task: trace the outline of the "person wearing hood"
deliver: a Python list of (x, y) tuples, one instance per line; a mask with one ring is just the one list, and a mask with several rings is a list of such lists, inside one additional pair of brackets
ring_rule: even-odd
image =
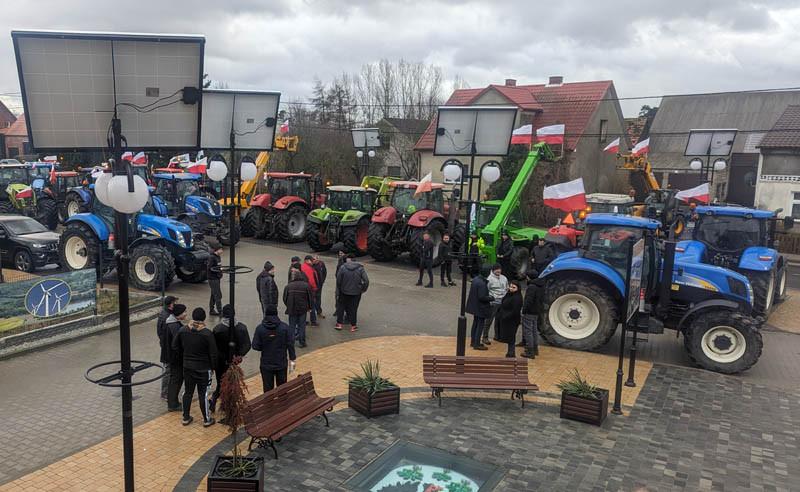
[(515, 350), (516, 336), (521, 320), (521, 311), (523, 303), (523, 299), (517, 281), (512, 281), (508, 287), (508, 292), (503, 298), (500, 309), (498, 313), (498, 341), (507, 344), (507, 350), (506, 357), (516, 357)]
[(316, 292), (315, 305), (316, 312), (319, 318), (325, 319), (322, 309), (322, 296), (323, 286), (327, 278), (327, 268), (325, 262), (320, 258), (318, 254), (313, 255), (312, 265), (317, 275), (318, 288)]
[(174, 304), (171, 313), (166, 319), (164, 325), (164, 337), (162, 346), (167, 348), (167, 362), (169, 369), (169, 375), (163, 375), (168, 380), (167, 401), (168, 411), (181, 411), (181, 406), (179, 399), (180, 390), (183, 383), (183, 372), (182, 361), (183, 355), (181, 351), (173, 346), (173, 343), (178, 336), (178, 334), (184, 327), (184, 322), (186, 318), (186, 306), (182, 304)]
[(345, 318), (351, 324), (350, 333), (357, 332), (357, 313), (362, 295), (366, 292), (369, 286), (369, 279), (365, 269), (361, 263), (354, 261), (354, 254), (348, 254), (346, 263), (340, 268), (337, 274), (337, 298), (339, 299), (340, 307), (337, 317), (336, 330), (342, 330)]
[(168, 342), (166, 342), (166, 323), (172, 312), (175, 304), (178, 298), (170, 295), (165, 297), (163, 307), (157, 318), (157, 336), (159, 340), (160, 350), (160, 361), (164, 368), (161, 384), (161, 398), (166, 400), (168, 395), (169, 376), (170, 372), (169, 357), (170, 347)]
[(209, 315), (219, 316), (222, 305), (222, 297), (221, 284), (222, 274), (220, 268), (222, 249), (221, 245), (217, 244), (212, 244), (209, 249), (210, 254), (207, 265), (207, 279), (211, 292), (209, 302)]
[(471, 332), (471, 347), (475, 350), (489, 350), (486, 346), (481, 343), (481, 337), (486, 319), (491, 315), (491, 303), (493, 299), (489, 292), (486, 277), (488, 274), (488, 267), (484, 267), (484, 271), (474, 276), (472, 280), (469, 293), (466, 304), (466, 313), (473, 315), (473, 322)]
[(262, 309), (262, 315), (264, 314), (267, 307), (272, 306), (277, 310), (279, 295), (279, 291), (274, 278), (275, 271), (275, 267), (270, 261), (266, 261), (262, 270), (257, 277), (256, 282), (256, 287), (261, 305)]
[(183, 328), (173, 342), (173, 347), (183, 353), (183, 377), (185, 384), (185, 389), (183, 399), (183, 425), (189, 425), (193, 420), (190, 411), (193, 394), (196, 389), (204, 427), (214, 425), (215, 421), (210, 415), (208, 390), (212, 381), (212, 374), (217, 364), (218, 352), (214, 335), (205, 325), (206, 313), (202, 308), (195, 308), (192, 313), (192, 320), (187, 327)]
[(283, 301), (286, 307), (285, 315), (288, 314), (289, 327), (292, 332), (293, 337), (298, 343), (301, 348), (306, 348), (306, 331), (307, 313), (313, 309), (314, 305), (314, 295), (312, 289), (305, 280), (301, 272), (294, 271), (292, 279), (283, 290)]
[(290, 282), (292, 279), (292, 271), (298, 271), (302, 272), (305, 279), (308, 283), (309, 279), (303, 271), (302, 268), (302, 264), (301, 260), (299, 256), (293, 256), (290, 261), (290, 265), (287, 277), (287, 282)]
[(256, 328), (253, 338), (252, 349), (261, 352), (260, 361), (260, 369), (263, 391), (266, 392), (271, 390), (275, 387), (284, 384), (287, 380), (289, 365), (294, 371), (296, 356), (293, 337), (288, 325), (280, 320), (275, 309), (268, 307), (263, 320)]
[(538, 322), (542, 310), (545, 280), (537, 277), (536, 275), (529, 275), (529, 278), (522, 309), (522, 326), (523, 340), (525, 344), (525, 350), (522, 356), (533, 359), (538, 353)]
[(222, 307), (222, 320), (212, 329), (218, 351), (215, 373), (216, 379), (216, 386), (209, 405), (211, 412), (214, 413), (221, 389), (221, 379), (231, 364), (238, 365), (251, 348), (251, 342), (247, 326), (240, 322), (235, 322), (235, 328), (231, 330), (231, 320), (235, 318), (235, 311), (229, 303)]

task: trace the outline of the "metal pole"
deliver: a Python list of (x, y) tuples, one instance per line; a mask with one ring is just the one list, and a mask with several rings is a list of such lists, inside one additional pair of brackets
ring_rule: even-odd
[[(466, 305), (468, 274), (467, 270), (471, 267), (473, 258), (470, 253), (470, 247), (468, 237), (464, 244), (465, 249), (463, 258), (465, 263), (462, 268), (462, 277), (460, 307), (460, 312), (457, 323), (457, 339), (456, 356), (465, 356), (467, 326), (466, 313)], [(474, 167), (476, 150), (475, 139), (475, 132), (477, 125), (477, 115), (472, 138), (469, 175), (468, 192), (467, 200), (461, 202), (467, 204), (466, 223), (467, 236), (469, 237), (470, 233), (473, 183)]]
[(620, 340), (618, 367), (616, 375), (615, 393), (612, 413), (622, 415), (621, 405), (621, 401), (623, 381), (623, 374), (625, 345), (627, 326), (627, 321), (622, 323), (622, 328)]
[[(632, 331), (633, 337), (632, 344), (630, 348), (629, 361), (629, 370), (628, 377), (625, 383), (625, 386), (630, 387), (636, 387), (635, 378), (635, 366), (636, 360), (638, 324), (634, 320), (634, 327)], [(637, 320), (636, 316), (634, 319)]]

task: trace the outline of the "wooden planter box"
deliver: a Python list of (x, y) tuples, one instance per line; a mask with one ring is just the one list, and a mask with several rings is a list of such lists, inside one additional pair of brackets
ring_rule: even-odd
[(233, 457), (217, 455), (215, 459), (214, 464), (207, 478), (207, 492), (224, 491), (262, 492), (264, 484), (264, 468), (263, 457), (242, 457), (243, 460), (254, 462), (257, 467), (257, 472), (255, 476), (250, 478), (232, 478), (219, 476), (216, 472), (220, 462), (231, 459)]
[(356, 389), (351, 386), (348, 393), (348, 406), (358, 412), (369, 418), (383, 415), (399, 413), (400, 395), (400, 388), (396, 386), (385, 390), (379, 391), (371, 395), (369, 393)]
[(606, 417), (609, 397), (609, 391), (605, 389), (600, 389), (599, 392), (600, 399), (595, 399), (585, 398), (569, 395), (563, 392), (562, 393), (560, 409), (560, 417), (592, 424), (600, 426)]

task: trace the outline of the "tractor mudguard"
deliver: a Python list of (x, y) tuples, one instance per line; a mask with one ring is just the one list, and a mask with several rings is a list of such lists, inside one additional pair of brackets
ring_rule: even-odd
[(547, 266), (540, 276), (540, 278), (545, 278), (559, 272), (588, 272), (599, 276), (607, 281), (616, 288), (618, 294), (624, 297), (625, 289), (625, 282), (621, 275), (615, 270), (609, 266), (598, 261), (580, 257), (577, 251), (572, 251), (560, 255)]
[(375, 211), (371, 219), (372, 223), (379, 223), (391, 225), (395, 224), (397, 212), (395, 208), (391, 207), (383, 207)]
[(445, 217), (441, 213), (431, 210), (421, 210), (416, 212), (412, 215), (408, 221), (408, 225), (411, 227), (415, 227), (420, 228), (425, 227), (436, 219), (441, 219), (446, 221)]
[[(140, 214), (137, 218), (137, 230), (143, 233), (151, 236), (160, 237), (171, 243), (178, 243), (174, 237), (181, 235), (185, 238), (188, 234), (191, 238), (191, 227), (183, 223), (172, 219), (146, 214)], [(170, 234), (171, 229), (174, 235)]]
[(741, 256), (739, 264), (739, 268), (745, 270), (761, 272), (769, 271), (773, 269), (778, 261), (779, 255), (774, 249), (758, 246), (754, 246), (746, 249)]
[(277, 210), (284, 210), (288, 209), (292, 205), (300, 204), (305, 207), (306, 201), (301, 198), (297, 196), (284, 196), (276, 201), (273, 206)]
[(340, 223), (341, 226), (353, 226), (357, 224), (361, 219), (367, 215), (366, 213), (358, 210), (348, 210), (342, 217)]
[(702, 263), (706, 255), (707, 249), (706, 245), (700, 241), (690, 240), (685, 240), (677, 243), (676, 248), (675, 260), (690, 263)]
[(216, 202), (206, 197), (193, 195), (191, 196), (187, 196), (185, 200), (185, 207), (187, 212), (206, 215), (213, 218), (218, 218), (222, 216), (222, 211), (221, 206)]
[(723, 309), (729, 310), (737, 312), (741, 312), (741, 305), (733, 301), (722, 299), (710, 299), (698, 303), (694, 305), (682, 316), (675, 329), (678, 331), (682, 331), (684, 324), (696, 314), (701, 311), (712, 309), (718, 310)]
[[(82, 201), (86, 204), (90, 203), (92, 195), (89, 191), (84, 188), (80, 187), (78, 188), (74, 188), (70, 190), (76, 192), (80, 197)], [(154, 196), (154, 200), (155, 202), (155, 198)]]
[(271, 196), (268, 192), (263, 194), (260, 194), (253, 197), (250, 202), (249, 207), (255, 207), (266, 208), (270, 207), (271, 201)]
[(307, 220), (312, 223), (321, 224), (329, 220), (330, 210), (326, 208), (318, 208), (311, 211), (308, 215)]
[(110, 232), (106, 223), (99, 217), (90, 213), (79, 213), (68, 218), (65, 222), (65, 224), (73, 222), (80, 222), (89, 226), (101, 242), (105, 242), (108, 239)]
[(748, 279), (743, 275), (734, 271), (717, 266), (700, 263), (688, 263), (676, 259), (673, 274), (672, 283), (719, 293), (719, 295), (740, 300), (748, 304), (752, 304), (752, 288)]

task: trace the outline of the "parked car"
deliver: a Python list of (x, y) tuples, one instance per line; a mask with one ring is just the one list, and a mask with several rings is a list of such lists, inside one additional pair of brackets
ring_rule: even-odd
[(49, 264), (59, 264), (58, 246), (59, 240), (59, 234), (53, 232), (37, 221), (30, 217), (19, 215), (0, 215), (0, 253), (3, 263), (12, 264), (15, 269), (25, 272), (32, 272)]

